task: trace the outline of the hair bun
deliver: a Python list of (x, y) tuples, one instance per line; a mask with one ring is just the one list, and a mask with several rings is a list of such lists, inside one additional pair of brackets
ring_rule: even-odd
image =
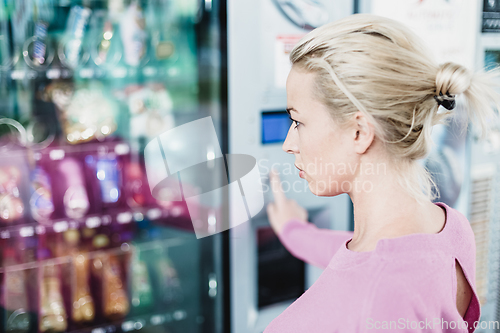
[(471, 83), (472, 75), (470, 71), (462, 65), (456, 63), (450, 62), (446, 62), (448, 63), (441, 64), (438, 71), (436, 75), (436, 95), (442, 96), (446, 95), (450, 96), (451, 95), (455, 96), (464, 92), (468, 89)]

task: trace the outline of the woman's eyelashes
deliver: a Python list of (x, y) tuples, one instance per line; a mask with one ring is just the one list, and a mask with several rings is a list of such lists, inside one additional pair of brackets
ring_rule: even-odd
[(293, 128), (297, 128), (300, 124), (301, 123), (295, 120), (290, 117), (289, 118), (291, 121), (296, 123), (296, 126)]

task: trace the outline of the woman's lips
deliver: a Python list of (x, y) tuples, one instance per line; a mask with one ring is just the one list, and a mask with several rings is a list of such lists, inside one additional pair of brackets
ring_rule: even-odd
[(296, 167), (299, 171), (299, 177), (304, 178), (305, 172), (296, 165), (295, 165)]

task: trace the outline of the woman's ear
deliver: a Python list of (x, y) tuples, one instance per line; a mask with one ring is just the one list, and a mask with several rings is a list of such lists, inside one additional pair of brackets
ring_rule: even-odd
[(374, 126), (370, 123), (365, 115), (359, 110), (354, 116), (354, 144), (355, 152), (359, 154), (364, 154), (371, 145), (374, 140), (375, 134)]

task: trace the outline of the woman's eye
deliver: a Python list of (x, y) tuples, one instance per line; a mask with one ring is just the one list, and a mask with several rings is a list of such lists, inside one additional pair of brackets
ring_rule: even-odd
[(296, 123), (296, 126), (293, 128), (297, 128), (299, 125), (301, 123), (295, 120), (290, 117), (289, 118), (292, 122)]

